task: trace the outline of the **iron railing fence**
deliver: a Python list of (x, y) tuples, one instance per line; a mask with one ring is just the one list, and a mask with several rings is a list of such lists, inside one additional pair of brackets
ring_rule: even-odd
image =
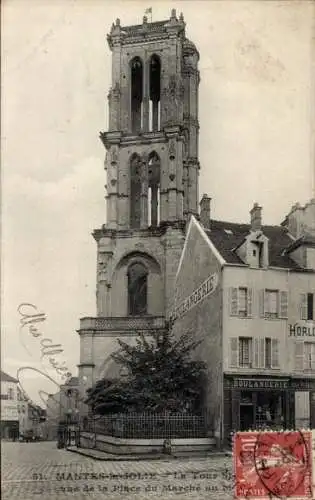
[(200, 415), (184, 414), (150, 413), (127, 413), (125, 414), (112, 414), (101, 416), (97, 416), (87, 419), (81, 429), (93, 433), (115, 437), (137, 439), (160, 439), (189, 438), (204, 438), (213, 436), (212, 428), (212, 419), (208, 413)]

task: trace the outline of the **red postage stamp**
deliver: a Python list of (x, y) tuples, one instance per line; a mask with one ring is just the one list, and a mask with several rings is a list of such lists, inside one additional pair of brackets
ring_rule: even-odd
[(236, 434), (233, 447), (235, 484), (234, 491), (234, 499), (240, 499), (287, 498), (312, 499), (312, 438), (311, 431), (283, 431), (281, 432), (240, 432)]

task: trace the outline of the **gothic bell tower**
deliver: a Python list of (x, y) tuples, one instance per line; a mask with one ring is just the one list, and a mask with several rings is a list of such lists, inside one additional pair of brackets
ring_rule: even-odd
[(122, 27), (119, 18), (112, 26), (107, 39), (112, 55), (112, 83), (108, 96), (109, 121), (108, 130), (100, 135), (106, 150), (105, 169), (107, 173), (106, 196), (106, 210), (107, 222), (93, 234), (97, 244), (97, 318), (82, 318), (79, 331), (81, 344), (80, 374), (85, 376), (92, 382), (103, 376), (110, 364), (107, 360), (116, 344), (117, 337), (131, 336), (140, 330), (147, 331), (164, 327), (167, 315), (173, 304), (173, 283), (183, 245), (185, 225), (190, 214), (198, 215), (198, 178), (199, 172), (198, 149), (198, 88), (200, 79), (198, 68), (199, 54), (194, 44), (186, 38), (183, 14), (177, 19), (176, 11), (172, 10), (170, 20), (151, 22), (144, 16), (142, 24)]

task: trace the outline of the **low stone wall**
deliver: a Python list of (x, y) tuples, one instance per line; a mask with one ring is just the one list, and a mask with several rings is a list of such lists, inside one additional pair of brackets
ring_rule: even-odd
[[(120, 438), (85, 432), (81, 432), (80, 437), (80, 447), (91, 449), (95, 449), (109, 453), (126, 455), (157, 454), (163, 453), (165, 439), (130, 439)], [(172, 453), (176, 454), (181, 452), (185, 453), (196, 452), (205, 452), (213, 450), (216, 446), (216, 442), (215, 438), (204, 438), (182, 439), (179, 438), (171, 440), (171, 445)]]

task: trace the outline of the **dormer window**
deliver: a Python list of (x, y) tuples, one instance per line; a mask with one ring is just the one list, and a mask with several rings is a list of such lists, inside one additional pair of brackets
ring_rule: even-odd
[(268, 253), (269, 255), (268, 246), (268, 238), (260, 231), (256, 233), (251, 232), (245, 239), (241, 245), (235, 250), (240, 259), (249, 266), (255, 268), (264, 268), (268, 267)]
[(264, 243), (261, 241), (254, 241), (253, 244), (255, 247), (253, 250), (253, 257), (255, 257), (256, 261), (255, 265), (258, 267), (265, 267), (264, 262), (264, 251), (263, 253), (264, 247)]

